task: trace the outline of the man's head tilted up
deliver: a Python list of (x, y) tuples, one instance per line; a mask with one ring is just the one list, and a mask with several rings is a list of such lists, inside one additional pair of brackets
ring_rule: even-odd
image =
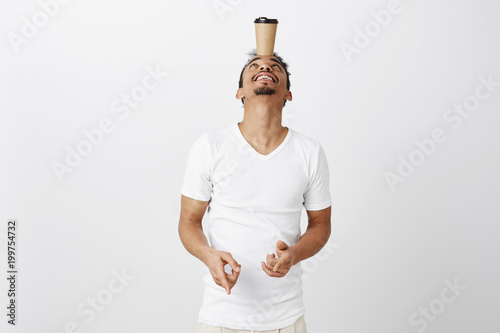
[(255, 51), (249, 53), (250, 58), (241, 71), (239, 82), (239, 88), (236, 94), (236, 98), (241, 100), (245, 108), (258, 109), (262, 107), (281, 110), (287, 100), (292, 101), (292, 94), (290, 91), (290, 84), (288, 66), (276, 52), (271, 56), (257, 55)]

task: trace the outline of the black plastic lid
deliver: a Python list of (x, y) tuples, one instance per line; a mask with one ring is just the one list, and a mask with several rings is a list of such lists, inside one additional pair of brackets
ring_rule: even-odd
[(278, 20), (276, 19), (272, 19), (265, 17), (259, 17), (254, 20), (254, 23), (272, 23), (277, 24), (278, 22)]

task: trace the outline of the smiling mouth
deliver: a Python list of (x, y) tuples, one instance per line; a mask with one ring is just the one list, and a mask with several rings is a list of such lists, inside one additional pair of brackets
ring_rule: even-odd
[(273, 76), (272, 75), (262, 74), (264, 73), (261, 73), (257, 74), (255, 79), (253, 80), (256, 81), (271, 82), (275, 82), (275, 80)]

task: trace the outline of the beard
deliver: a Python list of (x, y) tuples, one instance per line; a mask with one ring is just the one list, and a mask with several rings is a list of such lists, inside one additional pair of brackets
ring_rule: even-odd
[(275, 91), (277, 90), (267, 87), (269, 86), (264, 86), (255, 89), (254, 92), (257, 95), (271, 95), (277, 92)]

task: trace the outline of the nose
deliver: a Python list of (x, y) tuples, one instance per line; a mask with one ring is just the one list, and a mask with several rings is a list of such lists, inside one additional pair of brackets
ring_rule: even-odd
[(270, 71), (271, 67), (268, 65), (270, 64), (265, 63), (261, 64), (260, 69), (260, 70), (269, 71)]

